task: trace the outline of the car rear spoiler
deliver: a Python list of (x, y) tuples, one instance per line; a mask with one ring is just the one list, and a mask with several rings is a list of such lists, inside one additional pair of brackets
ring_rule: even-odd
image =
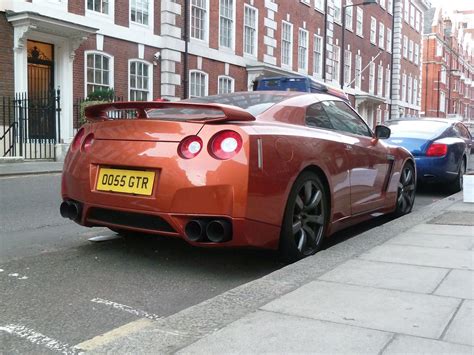
[(214, 123), (218, 122), (237, 121), (254, 121), (255, 117), (241, 108), (229, 105), (185, 102), (175, 102), (136, 101), (132, 102), (113, 102), (88, 106), (85, 109), (85, 118), (91, 122), (113, 119), (107, 113), (111, 111), (124, 110), (135, 110), (136, 114), (135, 118), (140, 119), (148, 119), (147, 110), (174, 108), (207, 109), (212, 109), (221, 111), (224, 115), (212, 118), (194, 119), (187, 120), (189, 122), (210, 122)]

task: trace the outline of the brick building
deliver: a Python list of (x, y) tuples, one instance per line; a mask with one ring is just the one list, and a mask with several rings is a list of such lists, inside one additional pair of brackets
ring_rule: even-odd
[(425, 16), (424, 35), (423, 74), (422, 99), (422, 114), (427, 117), (447, 117), (448, 115), (461, 117), (465, 120), (474, 120), (474, 11), (448, 13), (439, 8), (428, 10)]
[[(337, 86), (343, 81), (352, 103), (371, 126), (388, 119), (403, 116), (417, 116), (419, 111), (421, 52), (421, 33), (424, 13), (428, 6), (425, 0), (380, 0), (373, 5), (344, 7), (353, 3), (349, 0), (77, 0), (3, 0), (0, 9), (0, 66), (3, 70), (0, 96), (34, 90), (30, 82), (38, 79), (28, 69), (39, 60), (41, 65), (50, 65), (51, 75), (48, 84), (61, 89), (62, 113), (61, 135), (67, 144), (73, 135), (73, 102), (97, 88), (113, 87), (116, 95), (131, 100), (149, 100), (159, 97), (173, 99), (251, 89), (254, 79), (263, 76), (305, 74)], [(342, 49), (342, 21), (345, 21), (345, 41)], [(345, 65), (341, 73), (342, 57)]]

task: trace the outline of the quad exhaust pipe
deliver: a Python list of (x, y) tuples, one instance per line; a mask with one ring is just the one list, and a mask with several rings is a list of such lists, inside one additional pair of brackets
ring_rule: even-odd
[(82, 211), (82, 207), (80, 203), (75, 201), (69, 200), (65, 200), (67, 201), (62, 202), (60, 206), (60, 213), (63, 218), (68, 218), (74, 221), (77, 221), (81, 216)]
[(196, 219), (188, 222), (185, 227), (185, 233), (188, 239), (193, 242), (204, 242), (208, 241), (216, 243), (222, 243), (231, 240), (232, 236), (232, 227), (230, 222), (224, 219), (209, 220), (201, 219)]

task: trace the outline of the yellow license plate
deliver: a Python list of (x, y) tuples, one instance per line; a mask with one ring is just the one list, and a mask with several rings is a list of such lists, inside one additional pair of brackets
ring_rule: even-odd
[(100, 168), (97, 184), (97, 190), (102, 191), (107, 191), (150, 196), (152, 193), (155, 174), (154, 172), (119, 169), (104, 168)]

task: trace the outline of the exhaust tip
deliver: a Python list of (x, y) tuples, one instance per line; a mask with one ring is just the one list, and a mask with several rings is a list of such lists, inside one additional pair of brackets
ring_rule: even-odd
[(211, 242), (220, 243), (228, 241), (231, 239), (231, 225), (229, 221), (223, 220), (213, 220), (207, 225), (206, 232), (208, 238)]
[(80, 218), (82, 209), (82, 207), (80, 203), (75, 201), (69, 200), (61, 203), (60, 208), (60, 213), (63, 218), (68, 218), (74, 221), (76, 221)]
[(188, 239), (193, 242), (198, 242), (203, 240), (205, 236), (206, 224), (206, 222), (202, 220), (191, 220), (186, 224), (185, 229), (185, 233)]
[(70, 212), (69, 203), (65, 201), (66, 202), (62, 202), (60, 206), (60, 215), (64, 218), (70, 218)]

